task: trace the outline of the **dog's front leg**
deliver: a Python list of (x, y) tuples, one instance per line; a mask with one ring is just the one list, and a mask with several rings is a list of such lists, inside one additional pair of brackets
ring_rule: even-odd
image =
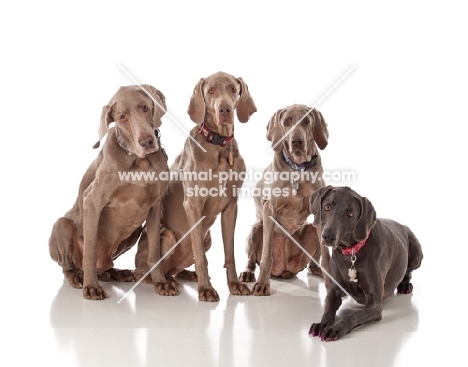
[(187, 217), (188, 223), (191, 229), (190, 236), (195, 264), (195, 269), (198, 280), (198, 298), (202, 301), (215, 302), (219, 301), (219, 296), (216, 290), (212, 287), (208, 273), (208, 262), (205, 254), (204, 241), (204, 234), (203, 223), (198, 223), (202, 216), (202, 209), (204, 206), (204, 201), (197, 197), (186, 197), (183, 204)]
[(322, 340), (331, 341), (337, 340), (349, 332), (356, 327), (369, 322), (382, 320), (382, 305), (381, 296), (375, 294), (371, 295), (366, 293), (366, 303), (364, 308), (347, 315), (335, 324), (326, 326), (321, 336)]
[(329, 332), (329, 328), (334, 324), (337, 312), (342, 303), (342, 292), (336, 289), (332, 289), (328, 291), (325, 301), (325, 310), (320, 323), (313, 323), (308, 331), (311, 336), (319, 336), (323, 340), (329, 341), (330, 340), (335, 340), (336, 335), (330, 336)]
[(107, 294), (99, 284), (97, 274), (97, 237), (99, 220), (103, 205), (101, 204), (102, 196), (97, 193), (92, 183), (91, 186), (85, 191), (83, 201), (83, 234), (84, 238), (83, 261), (83, 298), (94, 300), (101, 300), (107, 297)]
[(158, 201), (150, 211), (146, 221), (148, 245), (148, 259), (147, 257), (148, 266), (151, 270), (151, 275), (153, 286), (156, 292), (161, 295), (168, 296), (176, 295), (179, 293), (175, 282), (168, 282), (163, 272), (163, 267), (161, 261), (162, 255), (160, 239), (160, 225), (161, 213), (160, 202)]
[(260, 262), (260, 271), (258, 281), (254, 285), (252, 289), (252, 294), (256, 296), (270, 296), (270, 278), (272, 263), (272, 246), (275, 223), (271, 218), (276, 219), (276, 213), (273, 208), (275, 207), (268, 200), (263, 207), (263, 245), (262, 254)]
[(237, 279), (237, 275), (235, 262), (234, 239), (234, 233), (236, 222), (238, 205), (237, 207), (237, 198), (233, 198), (221, 214), (221, 225), (225, 256), (225, 263), (224, 265), (226, 269), (227, 275), (228, 286), (231, 294), (238, 295), (249, 295), (250, 291), (248, 287)]

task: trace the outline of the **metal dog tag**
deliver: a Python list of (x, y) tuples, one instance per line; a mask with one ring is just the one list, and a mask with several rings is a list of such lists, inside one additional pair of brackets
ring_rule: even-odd
[(233, 146), (231, 143), (229, 151), (229, 165), (232, 166), (233, 166), (234, 161), (233, 152)]
[(354, 265), (354, 264), (356, 260), (356, 256), (352, 254), (351, 259), (351, 268), (348, 269), (348, 271), (349, 281), (354, 282), (358, 282), (357, 275), (357, 271)]
[(299, 182), (291, 182), (292, 195), (295, 196), (297, 195), (297, 192), (299, 188)]

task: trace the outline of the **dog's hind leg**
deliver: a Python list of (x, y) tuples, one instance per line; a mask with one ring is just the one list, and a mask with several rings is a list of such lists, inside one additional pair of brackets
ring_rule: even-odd
[[(102, 281), (109, 281), (114, 280), (122, 282), (132, 282), (136, 280), (134, 274), (133, 270), (112, 268), (107, 270), (103, 273), (98, 275), (98, 279)], [(137, 242), (143, 230), (143, 226), (138, 226), (135, 230), (129, 237), (121, 242), (112, 258), (114, 260), (127, 251), (133, 247)]]
[[(194, 282), (198, 282), (198, 278), (196, 272), (191, 270), (185, 269), (175, 275), (178, 276), (176, 277), (186, 280)], [(211, 236), (211, 232), (208, 230), (206, 236), (205, 234), (204, 243), (205, 252), (206, 252), (211, 248), (212, 242)]]
[(315, 227), (311, 224), (306, 224), (306, 234), (303, 243), (310, 249), (308, 255), (312, 257), (310, 261), (307, 266), (308, 271), (313, 275), (323, 277), (320, 261), (321, 257), (322, 247), (319, 240), (317, 231)]
[(76, 257), (82, 258), (82, 254), (79, 248), (74, 248), (74, 242), (77, 237), (76, 233), (76, 229), (73, 223), (69, 218), (61, 217), (56, 222), (53, 227), (49, 241), (49, 251), (51, 258), (59, 264), (62, 268), (62, 272), (72, 287), (81, 289), (83, 286), (83, 271), (75, 266), (73, 259)]
[(413, 286), (411, 282), (412, 275), (412, 271), (420, 267), (423, 257), (422, 249), (420, 244), (418, 240), (412, 231), (408, 227), (408, 238), (409, 242), (408, 255), (408, 266), (405, 275), (400, 283), (397, 287), (397, 292), (403, 294), (409, 294), (413, 291)]

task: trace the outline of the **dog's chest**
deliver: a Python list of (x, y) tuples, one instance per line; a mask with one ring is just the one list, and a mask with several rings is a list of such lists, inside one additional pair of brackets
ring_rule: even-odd
[[(277, 211), (277, 220), (280, 224), (287, 232), (291, 234), (295, 233), (298, 229), (302, 227), (306, 221), (309, 215), (308, 208), (308, 199), (303, 197), (297, 196), (284, 201), (283, 200), (283, 205), (279, 204)], [(276, 229), (278, 232), (282, 233), (281, 229)]]

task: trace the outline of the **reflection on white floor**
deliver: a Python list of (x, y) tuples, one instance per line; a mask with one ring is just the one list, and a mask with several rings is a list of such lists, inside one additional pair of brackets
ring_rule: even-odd
[[(224, 269), (215, 261), (211, 261), (210, 272), (213, 284), (220, 294), (221, 300), (217, 303), (199, 302), (197, 298), (197, 284), (181, 280), (180, 295), (173, 297), (163, 297), (154, 293), (150, 285), (141, 284), (118, 305), (118, 300), (132, 287), (133, 283), (102, 283), (110, 297), (103, 301), (84, 301), (80, 290), (73, 289), (63, 280), (59, 267), (50, 260), (42, 283), (38, 287), (24, 292), (18, 302), (5, 302), (8, 312), (3, 313), (2, 333), (11, 341), (1, 357), (14, 362), (3, 365), (25, 365), (35, 360), (55, 366), (179, 366), (410, 366), (424, 361), (443, 362), (450, 348), (457, 348), (457, 340), (447, 342), (438, 322), (448, 319), (437, 315), (442, 307), (434, 300), (433, 283), (424, 267), (414, 272), (414, 293), (410, 295), (393, 295), (385, 301), (383, 320), (356, 329), (337, 342), (323, 342), (308, 335), (310, 323), (320, 321), (325, 293), (324, 281), (304, 271), (290, 280), (271, 280), (272, 293), (270, 297), (245, 297), (228, 295)], [(341, 315), (358, 306), (352, 300), (344, 300)], [(223, 256), (220, 252), (211, 256)]]

